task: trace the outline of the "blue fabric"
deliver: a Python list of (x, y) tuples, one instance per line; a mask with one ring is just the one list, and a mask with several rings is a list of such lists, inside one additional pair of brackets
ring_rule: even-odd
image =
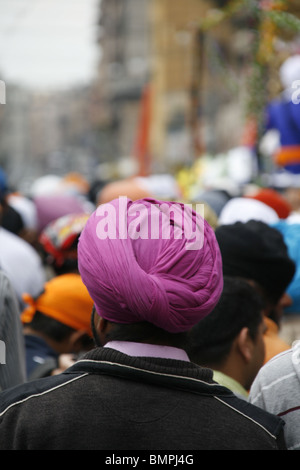
[(45, 363), (49, 359), (58, 359), (58, 355), (56, 353), (53, 349), (49, 347), (47, 343), (40, 337), (32, 335), (25, 335), (26, 361), (27, 376), (30, 377), (34, 370), (40, 365)]
[(292, 258), (296, 265), (296, 271), (294, 277), (292, 281), (288, 287), (286, 292), (290, 295), (293, 301), (293, 305), (285, 309), (285, 313), (292, 314), (300, 314), (300, 224), (290, 224), (285, 221), (280, 221), (272, 225), (273, 227), (280, 231), (283, 236), (285, 243), (286, 243), (289, 255)]
[(1, 198), (5, 196), (7, 192), (8, 189), (7, 176), (5, 172), (1, 167), (0, 170), (0, 196)]
[[(300, 146), (300, 104), (296, 104), (291, 101), (284, 101), (274, 100), (267, 108), (267, 115), (266, 130), (275, 129), (280, 133), (280, 143), (282, 147), (293, 146)], [(300, 174), (300, 151), (299, 154), (299, 164), (296, 163), (284, 165), (284, 168), (291, 173), (296, 174)]]
[[(291, 102), (278, 101), (274, 101), (269, 104), (267, 111), (267, 130), (272, 129), (277, 129), (280, 133), (280, 142), (282, 146), (289, 146), (300, 145), (300, 104), (295, 104)], [(300, 160), (300, 154), (299, 157)]]

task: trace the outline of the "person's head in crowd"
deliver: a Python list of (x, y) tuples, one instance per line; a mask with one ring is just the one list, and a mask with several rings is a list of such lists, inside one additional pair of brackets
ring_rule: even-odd
[(198, 323), (191, 331), (190, 345), (188, 351), (189, 357), (195, 362), (202, 366), (215, 370), (215, 380), (218, 381), (218, 373), (222, 373), (221, 379), (225, 380), (223, 385), (228, 382), (228, 386), (233, 385), (234, 390), (246, 396), (254, 379), (264, 362), (265, 348), (263, 335), (265, 330), (262, 299), (253, 287), (243, 279), (225, 276), (223, 291), (219, 302), (211, 314)]
[(281, 352), (289, 349), (290, 345), (281, 338), (279, 333), (285, 308), (292, 302), (286, 291), (295, 274), (295, 264), (289, 256), (287, 248), (282, 235), (278, 230), (260, 221), (251, 220), (246, 223), (238, 222), (231, 225), (224, 225), (217, 228), (216, 235), (221, 250), (223, 263), (223, 271), (224, 275), (244, 278), (254, 286), (261, 296), (265, 303), (264, 311), (266, 327), (265, 338), (266, 351), (265, 356), (265, 363)]
[(37, 295), (43, 287), (45, 280), (45, 273), (40, 256), (35, 248), (33, 239), (29, 239), (24, 233), (24, 229), (26, 225), (19, 212), (8, 204), (8, 195), (2, 187), (1, 176), (1, 169), (0, 172), (0, 240), (1, 249), (0, 252), (0, 264), (1, 268), (8, 276), (17, 295), (18, 301), (22, 310), (23, 305), (22, 295), (27, 292), (33, 295)]
[(218, 217), (214, 209), (205, 201), (204, 201), (198, 200), (200, 201), (195, 201), (191, 202), (193, 210), (200, 213), (214, 230), (215, 230), (218, 225)]
[(1, 199), (1, 209), (2, 213), (1, 222), (1, 226), (10, 232), (16, 235), (21, 236), (25, 230), (25, 226), (21, 216), (12, 206), (8, 204), (7, 198)]
[(241, 222), (245, 223), (251, 220), (255, 220), (263, 222), (269, 224), (276, 223), (279, 219), (276, 211), (271, 207), (264, 202), (252, 198), (246, 197), (234, 197), (228, 201), (221, 211), (218, 219), (219, 225), (230, 225), (236, 222)]
[(294, 212), (299, 213), (300, 209), (300, 189), (297, 185), (297, 187), (290, 186), (292, 187), (289, 187), (285, 188), (284, 192), (284, 196), (291, 208), (293, 213)]
[[(290, 222), (283, 220), (273, 226), (280, 231), (288, 248), (290, 257), (294, 260), (296, 267), (296, 272), (294, 277), (287, 290), (287, 294), (291, 297), (291, 304), (286, 306), (284, 310), (285, 318), (284, 330), (289, 322), (292, 321), (291, 325), (298, 321), (298, 313), (300, 313), (300, 291), (299, 287), (300, 277), (300, 238), (299, 223)], [(291, 328), (291, 331), (287, 338), (290, 345), (298, 336), (297, 328)], [(285, 336), (282, 330), (281, 337)]]
[(230, 194), (224, 189), (205, 189), (207, 190), (200, 191), (197, 195), (195, 199), (195, 201), (197, 200), (202, 201), (209, 205), (216, 214), (218, 218), (223, 208), (231, 198)]
[(87, 221), (89, 216), (83, 212), (79, 214), (70, 214), (59, 218), (47, 225), (40, 235), (39, 240), (41, 249), (41, 253), (46, 265), (50, 266), (56, 275), (64, 274), (70, 272), (78, 272), (77, 255), (77, 247), (79, 236)]
[(91, 183), (90, 188), (88, 194), (88, 199), (96, 206), (98, 202), (98, 196), (102, 190), (108, 183), (108, 182), (104, 180), (99, 180), (97, 179)]
[(293, 85), (296, 80), (299, 80), (300, 68), (300, 54), (294, 54), (285, 59), (281, 65), (279, 70), (279, 74), (280, 80), (285, 92), (288, 92), (289, 99), (291, 99), (291, 95), (294, 90)]
[(62, 177), (60, 185), (60, 191), (69, 194), (76, 194), (84, 196), (88, 195), (90, 188), (90, 183), (81, 173), (77, 172), (70, 172)]
[(216, 236), (222, 253), (223, 269), (224, 276), (238, 276), (255, 282), (259, 289), (266, 303), (265, 311), (267, 316), (271, 317), (278, 325), (281, 319), (283, 303), (285, 296), (286, 290), (292, 280), (295, 273), (295, 263), (289, 256), (287, 248), (282, 235), (279, 231), (263, 222), (255, 220), (251, 220), (245, 223), (239, 222), (218, 227), (216, 231)]
[(31, 245), (38, 251), (38, 232), (37, 213), (35, 203), (28, 197), (24, 195), (17, 192), (13, 192), (8, 195), (7, 202), (10, 208), (10, 216), (12, 216), (12, 210), (18, 213), (21, 218), (22, 222), (21, 228), (16, 233), (20, 237), (26, 241)]
[(87, 206), (86, 200), (80, 198), (75, 195), (62, 193), (63, 194), (54, 194), (42, 196), (38, 196), (33, 199), (35, 204), (37, 213), (38, 229), (39, 234), (52, 222), (63, 216), (72, 214), (87, 213), (91, 212), (91, 208)]
[(11, 191), (9, 187), (6, 173), (0, 167), (0, 222), (1, 226), (10, 232), (19, 235), (23, 230), (25, 225), (19, 212), (10, 205), (8, 201), (8, 197)]
[(292, 208), (290, 204), (286, 198), (277, 191), (271, 188), (262, 188), (255, 193), (255, 194), (247, 196), (248, 197), (260, 201), (264, 203), (273, 209), (274, 209), (280, 219), (285, 219), (291, 214)]
[(24, 300), (28, 306), (22, 311), (21, 318), (24, 328), (24, 336), (39, 336), (57, 355), (61, 354), (78, 353), (90, 349), (93, 344), (92, 333), (90, 323), (91, 314), (93, 306), (93, 302), (79, 275), (80, 274), (65, 274), (53, 278), (45, 284), (44, 291), (38, 298), (34, 299), (28, 295), (24, 295)]
[[(218, 301), (221, 294), (223, 283), (221, 259), (220, 251), (213, 230), (202, 217), (183, 204), (144, 199), (134, 202), (125, 198), (125, 200), (115, 199), (108, 204), (102, 205), (92, 214), (80, 236), (78, 247), (78, 263), (81, 276), (95, 304), (96, 331), (101, 333), (100, 345), (108, 338), (173, 345), (179, 341), (181, 347), (184, 334), (195, 324), (211, 312)], [(201, 236), (198, 245), (193, 244), (193, 237), (180, 226), (184, 209), (188, 211), (184, 214), (193, 222), (197, 224), (197, 234)], [(152, 231), (157, 229), (170, 231), (168, 236), (155, 236)]]
[(98, 193), (96, 203), (97, 206), (101, 204), (105, 204), (121, 196), (124, 196), (133, 201), (136, 201), (144, 198), (148, 198), (152, 197), (151, 192), (136, 178), (127, 178), (129, 179), (124, 179), (110, 182), (104, 185)]

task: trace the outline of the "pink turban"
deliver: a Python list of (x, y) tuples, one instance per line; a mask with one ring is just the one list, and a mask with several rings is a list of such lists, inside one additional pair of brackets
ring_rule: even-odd
[(223, 286), (221, 253), (212, 228), (199, 214), (193, 211), (190, 205), (148, 199), (144, 199), (133, 202), (125, 197), (121, 197), (99, 207), (90, 217), (80, 236), (78, 248), (78, 265), (81, 276), (94, 302), (97, 313), (102, 317), (112, 322), (126, 324), (147, 321), (167, 331), (174, 333), (186, 331), (211, 312), (219, 300)]

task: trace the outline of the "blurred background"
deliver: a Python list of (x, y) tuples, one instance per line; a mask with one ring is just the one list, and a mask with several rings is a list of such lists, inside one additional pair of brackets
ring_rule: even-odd
[[(0, 165), (8, 176), (10, 185), (26, 193), (36, 179), (45, 174), (61, 176), (76, 171), (89, 181), (127, 178), (133, 175), (170, 174), (175, 176), (183, 192), (190, 187), (198, 172), (203, 170), (203, 162), (213, 159), (220, 166), (220, 157), (233, 149), (245, 147), (255, 151), (259, 174), (261, 163), (258, 147), (266, 103), (282, 92), (277, 70), (287, 57), (300, 52), (300, 1), (255, 0), (0, 0), (0, 79), (5, 85), (5, 104), (0, 104)], [(254, 179), (252, 174), (240, 178)]]

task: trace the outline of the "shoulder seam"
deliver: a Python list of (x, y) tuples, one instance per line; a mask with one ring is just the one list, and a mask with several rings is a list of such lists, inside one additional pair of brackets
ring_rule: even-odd
[(63, 383), (39, 393), (33, 393), (18, 401), (14, 402), (9, 405), (1, 412), (0, 413), (0, 417), (2, 417), (7, 411), (15, 406), (23, 403), (33, 398), (34, 398), (51, 393), (51, 392), (71, 383), (87, 375), (89, 375), (88, 373), (84, 373), (81, 375), (66, 381), (66, 382)]
[(248, 415), (243, 413), (238, 409), (228, 404), (227, 402), (216, 396), (214, 396), (215, 399), (221, 402), (226, 406), (230, 408), (239, 414), (243, 416), (247, 419), (251, 421), (262, 429), (275, 440), (278, 438), (272, 433), (264, 426), (256, 420), (252, 418)]
[(97, 364), (106, 364), (110, 366), (116, 366), (127, 369), (133, 370), (140, 371), (147, 374), (160, 376), (178, 378), (182, 379), (189, 380), (196, 383), (203, 383), (206, 385), (213, 387), (217, 387), (224, 388), (223, 386), (217, 383), (210, 383), (195, 377), (191, 377), (186, 375), (182, 375), (160, 372), (159, 372), (148, 370), (143, 369), (138, 367), (120, 363), (102, 360), (98, 361), (99, 360), (83, 359), (78, 361), (77, 361), (75, 365), (80, 363), (80, 361), (84, 363), (89, 362)]

